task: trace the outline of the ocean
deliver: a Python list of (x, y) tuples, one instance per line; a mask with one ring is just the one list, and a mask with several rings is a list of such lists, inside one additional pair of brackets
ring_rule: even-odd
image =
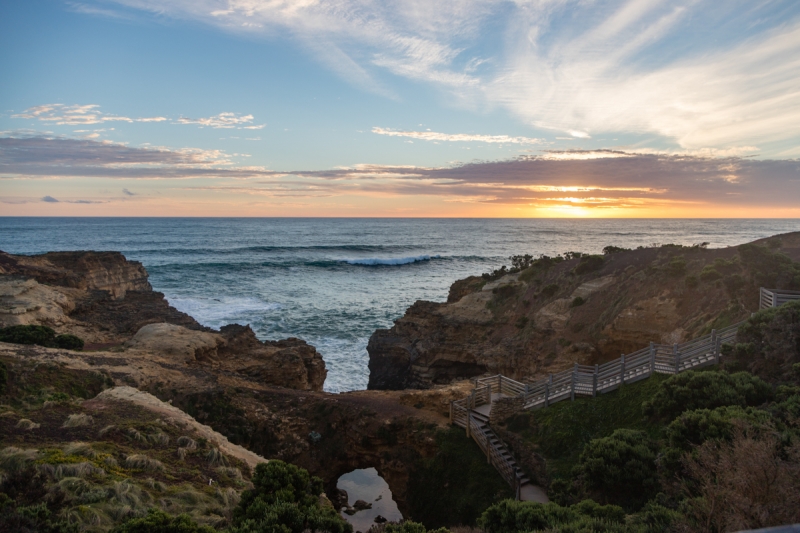
[(509, 264), (508, 257), (515, 254), (553, 255), (569, 251), (600, 252), (605, 245), (632, 247), (671, 243), (689, 245), (708, 241), (710, 247), (730, 246), (780, 233), (800, 230), (800, 220), (766, 219), (632, 219), (593, 220), (557, 219), (307, 219), (131, 218), (46, 218), (0, 217), (0, 250), (15, 254), (34, 254), (58, 250), (115, 250), (145, 265), (154, 289), (163, 292), (172, 305), (214, 329), (228, 323), (250, 324), (261, 340), (300, 337), (320, 350), (329, 371), (324, 388), (329, 392), (366, 389), (368, 378), (366, 343), (374, 329), (389, 327), (417, 300), (445, 301), (452, 281)]

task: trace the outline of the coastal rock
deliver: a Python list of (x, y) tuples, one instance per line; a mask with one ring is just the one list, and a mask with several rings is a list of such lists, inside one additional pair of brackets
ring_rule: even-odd
[(199, 361), (216, 361), (218, 357), (218, 347), (226, 342), (220, 335), (201, 331), (195, 331), (176, 325), (165, 323), (148, 324), (141, 328), (134, 337), (125, 343), (126, 348), (158, 354), (185, 363), (191, 363)]
[(0, 326), (39, 324), (51, 326), (60, 326), (69, 321), (67, 315), (75, 306), (73, 299), (59, 289), (39, 284), (36, 280), (15, 276), (0, 276)]
[[(498, 373), (524, 381), (569, 368), (576, 364), (599, 364), (654, 343), (679, 343), (716, 327), (722, 327), (746, 317), (758, 307), (758, 286), (786, 283), (778, 265), (784, 260), (769, 261), (770, 254), (780, 253), (800, 261), (800, 232), (760, 240), (748, 245), (710, 250), (700, 247), (666, 246), (619, 251), (605, 256), (595, 270), (577, 269), (582, 259), (546, 262), (525, 271), (505, 275), (467, 278), (453, 283), (446, 303), (416, 301), (390, 329), (375, 330), (368, 344), (370, 376), (368, 388), (388, 390), (411, 388), (425, 389), (451, 381)], [(716, 276), (700, 276), (713, 268)]]
[(13, 256), (0, 251), (0, 274), (17, 274), (32, 278), (43, 284), (60, 286), (88, 290), (99, 290), (106, 291), (114, 298), (123, 298), (128, 290), (148, 291), (152, 289), (148, 281), (148, 275), (142, 264), (135, 261), (128, 261), (120, 252), (101, 252), (80, 251), (76, 252), (50, 252), (45, 254), (28, 256)]
[(33, 256), (17, 256), (0, 252), (0, 326), (37, 324), (50, 326), (59, 333), (73, 334), (86, 341), (86, 350), (121, 347), (182, 364), (207, 365), (258, 378), (265, 383), (302, 390), (321, 391), (327, 374), (324, 361), (314, 347), (299, 339), (260, 342), (249, 326), (229, 325), (217, 331), (202, 326), (192, 317), (173, 308), (161, 293), (153, 291), (147, 279), (148, 275), (141, 263), (127, 260), (118, 252), (54, 252)]

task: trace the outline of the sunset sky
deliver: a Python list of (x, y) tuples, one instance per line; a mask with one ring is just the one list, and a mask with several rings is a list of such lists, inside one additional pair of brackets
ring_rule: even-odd
[(27, 0), (0, 4), (0, 215), (158, 216), (709, 217), (800, 217), (800, 3), (796, 0), (501, 0)]

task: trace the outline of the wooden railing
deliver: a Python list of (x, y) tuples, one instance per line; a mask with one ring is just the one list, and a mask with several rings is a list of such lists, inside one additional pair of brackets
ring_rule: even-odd
[[(575, 363), (573, 368), (549, 376), (528, 385), (499, 374), (477, 379), (473, 391), (467, 398), (451, 402), (450, 418), (452, 423), (466, 429), (466, 433), (476, 441), (486, 455), (488, 460), (511, 486), (519, 498), (522, 474), (516, 464), (504, 457), (498, 445), (492, 443), (492, 434), (475, 420), (472, 410), (492, 402), (492, 394), (500, 394), (510, 397), (521, 397), (524, 410), (542, 408), (566, 399), (574, 400), (576, 396), (594, 396), (617, 389), (623, 385), (645, 379), (655, 374), (674, 374), (720, 362), (721, 346), (734, 340), (743, 321), (686, 342), (669, 345), (653, 343), (633, 353), (622, 355), (619, 359), (594, 366)], [(786, 291), (760, 288), (761, 308), (778, 306), (790, 301), (800, 299), (800, 291)]]
[(761, 288), (760, 291), (760, 307), (761, 309), (773, 307), (778, 307), (790, 301), (796, 300), (800, 300), (800, 291), (777, 290)]
[[(488, 462), (493, 465), (515, 492), (517, 499), (519, 499), (523, 474), (514, 461), (503, 455), (502, 451), (499, 445), (499, 439), (493, 432), (478, 421), (472, 411), (466, 407), (468, 398), (451, 403), (451, 422), (455, 425), (466, 428), (468, 436), (473, 438), (487, 458)], [(493, 443), (493, 437), (497, 441)]]

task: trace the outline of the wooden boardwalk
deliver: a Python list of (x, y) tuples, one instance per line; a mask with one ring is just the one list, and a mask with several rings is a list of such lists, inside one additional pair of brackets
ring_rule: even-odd
[[(647, 347), (604, 364), (591, 366), (575, 364), (573, 368), (528, 384), (517, 381), (502, 375), (497, 375), (476, 380), (476, 385), (469, 397), (451, 403), (450, 415), (451, 423), (466, 429), (467, 436), (475, 440), (490, 462), (513, 489), (518, 500), (547, 502), (547, 498), (543, 490), (533, 484), (520, 468), (506, 446), (491, 429), (490, 421), (500, 399), (517, 399), (519, 409), (541, 409), (560, 401), (580, 397), (591, 397), (612, 391), (623, 385), (648, 378), (654, 374), (674, 374), (719, 363), (721, 356), (721, 346), (734, 340), (739, 327), (743, 321), (719, 330), (714, 330), (709, 334), (683, 343), (670, 345), (652, 343)], [(800, 292), (771, 290), (762, 288), (760, 292), (760, 308), (776, 307), (790, 301), (800, 299)]]

